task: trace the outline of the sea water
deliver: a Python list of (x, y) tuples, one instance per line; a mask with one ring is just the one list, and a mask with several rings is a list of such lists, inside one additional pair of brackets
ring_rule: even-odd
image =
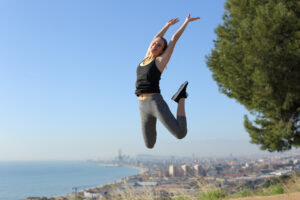
[(119, 167), (106, 167), (95, 164), (82, 161), (31, 161), (23, 162), (19, 161), (17, 162), (0, 162), (0, 200), (20, 200), (29, 197), (52, 197), (61, 195), (72, 192), (72, 187), (77, 187), (79, 191), (85, 189), (110, 183), (125, 177), (140, 173), (139, 170), (133, 168)]

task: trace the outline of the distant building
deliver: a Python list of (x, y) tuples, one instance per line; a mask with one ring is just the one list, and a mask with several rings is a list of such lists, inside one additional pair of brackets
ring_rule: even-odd
[(259, 159), (258, 161), (259, 163), (263, 163), (266, 162), (262, 159)]
[(138, 182), (137, 181), (136, 186), (151, 187), (157, 186), (159, 184), (156, 182)]
[(180, 168), (179, 168), (174, 165), (170, 165), (169, 168), (169, 176), (177, 177), (182, 175)]
[(291, 170), (278, 170), (276, 171), (270, 173), (270, 174), (278, 176), (284, 175), (291, 174)]
[(93, 198), (95, 199), (101, 197), (103, 196), (99, 193), (96, 193), (84, 191), (83, 195), (84, 193), (84, 197), (89, 198)]
[(297, 159), (293, 159), (293, 164), (295, 165), (299, 164), (299, 160)]
[(178, 167), (176, 167), (176, 172), (175, 176), (180, 177), (184, 174), (182, 174), (182, 169)]
[(182, 171), (182, 175), (185, 176), (191, 175), (191, 171), (190, 167), (186, 165), (182, 165), (181, 167)]
[(266, 174), (272, 172), (272, 170), (268, 169), (260, 169), (260, 171), (262, 174)]
[(209, 176), (214, 177), (218, 175), (218, 171), (214, 169), (210, 170), (207, 172), (208, 177)]
[(158, 173), (158, 177), (162, 178), (165, 177), (169, 177), (169, 170), (167, 168), (163, 168), (159, 170)]
[(174, 165), (170, 165), (169, 168), (169, 175), (171, 176), (175, 176), (175, 175), (176, 171), (175, 173), (176, 170)]
[(224, 177), (242, 177), (246, 175), (242, 173), (240, 174), (224, 174)]
[(249, 168), (249, 164), (246, 162), (242, 167), (242, 169), (246, 169)]
[(165, 177), (169, 177), (170, 175), (169, 176), (169, 171), (166, 167), (163, 171), (165, 173), (163, 174)]
[(294, 169), (295, 171), (300, 172), (300, 165), (296, 165)]
[(178, 192), (179, 189), (184, 189), (184, 186), (182, 185), (160, 185), (156, 187), (155, 188), (155, 192), (159, 192), (163, 190), (171, 192), (169, 191), (172, 191)]
[(196, 176), (200, 176), (198, 175), (202, 176), (205, 176), (206, 174), (206, 173), (202, 166), (198, 165), (194, 165), (194, 172)]
[(159, 170), (158, 173), (158, 177), (160, 177), (160, 178), (164, 177), (163, 169), (161, 170)]

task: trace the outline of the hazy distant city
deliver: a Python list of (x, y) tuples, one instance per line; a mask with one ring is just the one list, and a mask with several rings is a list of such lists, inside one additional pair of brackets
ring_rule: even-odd
[(52, 198), (67, 200), (72, 199), (76, 196), (86, 200), (120, 197), (129, 193), (136, 196), (148, 194), (153, 198), (165, 196), (175, 197), (179, 193), (189, 197), (194, 198), (208, 186), (225, 189), (232, 193), (239, 191), (243, 188), (260, 185), (263, 185), (267, 180), (284, 175), (289, 175), (300, 170), (300, 151), (262, 156), (235, 157), (233, 154), (222, 158), (201, 158), (196, 156), (186, 157), (180, 157), (168, 156), (170, 157), (147, 155), (138, 155), (134, 158), (123, 154), (120, 149), (118, 154), (114, 159), (108, 160), (87, 160), (91, 162), (104, 166), (119, 166), (132, 167), (142, 169), (139, 174), (129, 177), (124, 178), (111, 184), (81, 191), (80, 188), (74, 188), (73, 193), (68, 194), (60, 197)]

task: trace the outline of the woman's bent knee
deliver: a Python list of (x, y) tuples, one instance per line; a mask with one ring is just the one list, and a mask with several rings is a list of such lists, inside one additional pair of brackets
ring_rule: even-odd
[(181, 132), (177, 135), (178, 140), (179, 139), (183, 139), (187, 134), (187, 131), (183, 131)]
[(154, 147), (155, 143), (145, 143), (147, 148), (152, 149)]

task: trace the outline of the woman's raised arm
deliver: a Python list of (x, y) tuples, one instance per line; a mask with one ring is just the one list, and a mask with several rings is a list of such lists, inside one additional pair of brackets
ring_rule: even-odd
[(200, 19), (200, 17), (191, 18), (189, 13), (189, 15), (186, 18), (183, 24), (182, 25), (174, 35), (173, 35), (167, 48), (162, 55), (157, 58), (158, 63), (158, 67), (162, 73), (166, 66), (169, 61), (175, 46), (178, 40), (184, 31), (189, 22), (191, 22)]
[(174, 18), (174, 19), (169, 20), (165, 25), (155, 36), (151, 42), (146, 53), (146, 56), (144, 57), (148, 57), (150, 54), (150, 48), (152, 43), (155, 38), (159, 37), (163, 37), (164, 35), (167, 31), (170, 26), (176, 24), (179, 20), (178, 18)]

